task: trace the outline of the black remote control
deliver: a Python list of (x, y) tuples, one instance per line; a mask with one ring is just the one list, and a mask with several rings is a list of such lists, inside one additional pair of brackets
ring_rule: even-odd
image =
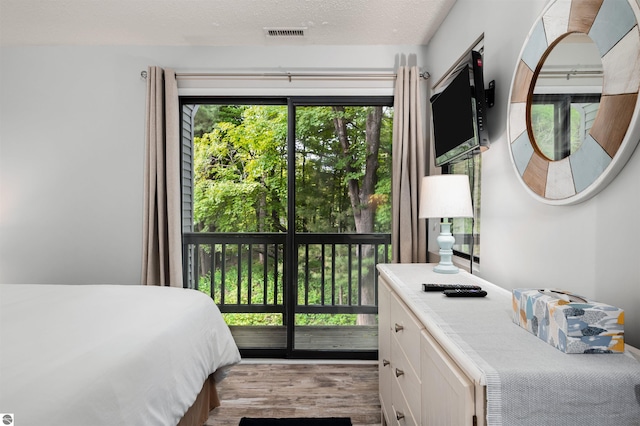
[(463, 289), (451, 289), (446, 291), (445, 289), (444, 294), (449, 297), (485, 297), (487, 294), (487, 292), (483, 290), (477, 290), (471, 289), (467, 290)]
[(476, 285), (462, 284), (441, 284), (427, 283), (423, 283), (422, 286), (423, 291), (428, 292), (449, 290), (450, 289), (476, 290), (481, 290), (481, 287)]

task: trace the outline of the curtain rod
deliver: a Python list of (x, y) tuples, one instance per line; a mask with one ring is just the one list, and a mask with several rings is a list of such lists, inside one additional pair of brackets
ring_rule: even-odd
[[(212, 72), (208, 73), (175, 73), (177, 79), (183, 78), (188, 79), (225, 78), (242, 78), (287, 79), (290, 81), (293, 79), (352, 79), (356, 80), (369, 79), (377, 80), (382, 79), (395, 79), (397, 75), (396, 73), (327, 73), (292, 73), (288, 72), (284, 73), (217, 73)], [(430, 73), (426, 72), (420, 72), (419, 76), (424, 79), (429, 79)], [(140, 74), (142, 78), (147, 79), (147, 71), (143, 70)]]

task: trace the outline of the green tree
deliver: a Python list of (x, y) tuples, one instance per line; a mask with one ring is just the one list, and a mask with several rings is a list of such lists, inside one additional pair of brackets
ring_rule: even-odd
[[(285, 232), (287, 225), (294, 226), (297, 232), (389, 232), (391, 219), (390, 210), (392, 109), (375, 106), (297, 107), (295, 145), (296, 216), (290, 224), (287, 217), (287, 107), (263, 105), (202, 105), (195, 116), (196, 134), (194, 141), (194, 216), (195, 230), (214, 232)], [(374, 304), (375, 265), (366, 265), (362, 291), (364, 304)], [(359, 323), (374, 323), (374, 316), (360, 316)], [(365, 259), (371, 254), (372, 247), (362, 246), (362, 254)], [(345, 259), (337, 260), (345, 262), (344, 269), (349, 269)], [(203, 259), (200, 266), (210, 263)]]
[(297, 207), (303, 214), (297, 224), (297, 229), (306, 232), (351, 232), (368, 233), (376, 231), (388, 232), (390, 228), (390, 209), (383, 211), (382, 221), (378, 222), (378, 207), (388, 203), (390, 191), (390, 160), (392, 115), (388, 108), (385, 112), (382, 107), (312, 107), (298, 108), (296, 121), (297, 161)]
[(275, 106), (262, 107), (252, 106), (225, 110), (228, 120), (215, 123), (211, 132), (194, 138), (194, 219), (197, 230), (215, 232), (234, 232), (283, 231), (286, 194), (286, 115), (283, 107)]

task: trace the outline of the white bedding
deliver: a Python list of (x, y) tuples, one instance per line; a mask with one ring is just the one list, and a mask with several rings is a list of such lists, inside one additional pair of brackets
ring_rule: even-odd
[(208, 296), (198, 291), (167, 287), (116, 285), (14, 285), (2, 284), (0, 288), (0, 413), (13, 413), (16, 426), (41, 425), (136, 425), (175, 425), (194, 401), (207, 377), (216, 371), (216, 382), (224, 377), (226, 368), (240, 361), (238, 349), (218, 309)]

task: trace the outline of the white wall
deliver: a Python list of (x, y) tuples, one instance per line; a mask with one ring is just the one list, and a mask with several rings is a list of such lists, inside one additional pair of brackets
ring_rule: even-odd
[(625, 308), (625, 332), (628, 343), (640, 347), (640, 247), (637, 241), (640, 236), (640, 149), (635, 152), (623, 170), (610, 185), (592, 199), (574, 206), (551, 206), (535, 201), (525, 190), (511, 165), (506, 129), (508, 95), (514, 69), (522, 46), (532, 25), (546, 4), (546, 0), (459, 0), (427, 48), (425, 68), (429, 70), (436, 81), (448, 68), (481, 34), (485, 34), (484, 47), (485, 82), (496, 80), (496, 101), (487, 118), (492, 144), (483, 157), (482, 175), (481, 262), (477, 275), (508, 289), (522, 287), (546, 287), (567, 289), (599, 301)]
[(423, 46), (375, 46), (329, 47), (317, 46), (233, 48), (145, 47), (68, 47), (3, 48), (0, 52), (0, 283), (140, 283), (142, 243), (145, 83), (139, 73), (150, 65), (193, 71), (237, 70), (260, 71), (315, 69), (350, 70), (375, 69), (392, 70), (402, 60), (422, 61)]

